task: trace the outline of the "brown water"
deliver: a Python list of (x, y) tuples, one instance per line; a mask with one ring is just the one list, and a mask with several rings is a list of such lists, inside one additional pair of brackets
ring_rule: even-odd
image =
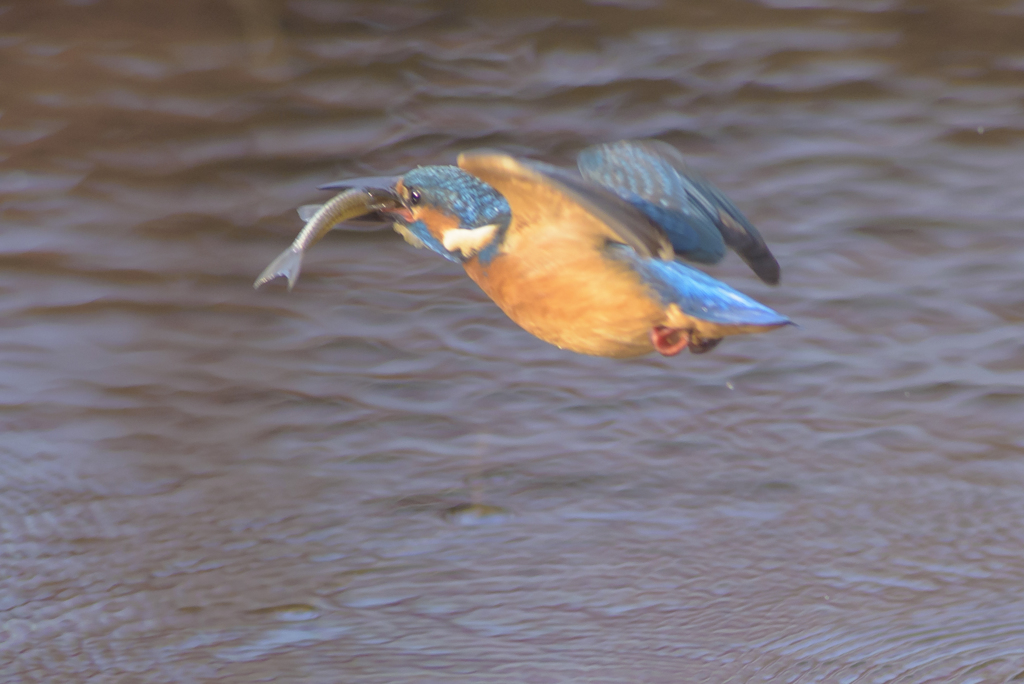
[[(19, 0), (0, 3), (1, 436), (0, 441), (0, 680), (7, 682), (793, 682), (1003, 682), (1024, 679), (1024, 1), (1014, 0), (644, 0), (473, 2)], [(521, 332), (453, 265), (407, 246), (393, 232), (333, 234), (313, 251), (293, 294), (277, 283), (254, 293), (250, 282), (302, 227), (293, 208), (324, 196), (314, 186), (340, 176), (399, 172), (421, 163), (449, 163), (460, 149), (484, 144), (565, 164), (587, 143), (654, 135), (678, 145), (757, 222), (784, 267), (781, 288), (763, 287), (734, 256), (712, 272), (796, 320), (801, 327), (727, 342), (709, 355), (613, 361), (564, 353)]]

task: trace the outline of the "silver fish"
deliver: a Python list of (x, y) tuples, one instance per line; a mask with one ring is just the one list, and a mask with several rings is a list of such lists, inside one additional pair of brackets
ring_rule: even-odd
[(374, 188), (353, 188), (340, 193), (322, 206), (306, 205), (299, 210), (301, 218), (308, 218), (306, 224), (293, 243), (269, 264), (254, 282), (255, 289), (280, 276), (286, 277), (288, 281), (288, 291), (292, 290), (299, 276), (303, 257), (306, 251), (339, 223), (371, 213), (401, 207), (401, 200), (393, 193)]

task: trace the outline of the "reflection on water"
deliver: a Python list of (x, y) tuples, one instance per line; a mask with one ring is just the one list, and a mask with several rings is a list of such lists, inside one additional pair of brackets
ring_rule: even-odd
[[(43, 0), (0, 3), (0, 185), (3, 396), (0, 671), (8, 681), (253, 681), (261, 677), (300, 682), (571, 681), (1001, 682), (1024, 676), (1024, 439), (1019, 426), (1024, 404), (1024, 208), (1018, 183), (1024, 172), (1024, 4), (1013, 1), (792, 0), (671, 2), (381, 3), (318, 0), (148, 3)], [(484, 144), (565, 164), (589, 142), (657, 135), (679, 146), (759, 224), (785, 269), (781, 288), (765, 288), (734, 258), (713, 272), (800, 323), (800, 328), (728, 342), (708, 356), (609, 361), (562, 353), (515, 328), (454, 266), (408, 247), (393, 233), (335, 233), (313, 251), (296, 291), (250, 289), (253, 278), (301, 227), (293, 208), (320, 198), (315, 186), (336, 176), (393, 173), (421, 163), (449, 163), (460, 149)]]

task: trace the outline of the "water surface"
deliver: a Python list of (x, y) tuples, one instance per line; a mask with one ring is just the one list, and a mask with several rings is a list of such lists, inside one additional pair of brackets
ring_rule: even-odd
[[(992, 0), (532, 1), (513, 4), (438, 0), (422, 2), (38, 0), (0, 3), (0, 416), (0, 671), (7, 682), (566, 682), (1004, 682), (1024, 678), (1024, 203), (1024, 3)], [(798, 321), (800, 327), (726, 342), (709, 355), (615, 361), (563, 353), (516, 328), (457, 268), (384, 232), (336, 232), (315, 248), (293, 293), (276, 284), (254, 293), (250, 282), (301, 228), (293, 208), (323, 197), (314, 186), (344, 175), (391, 174), (425, 163), (450, 163), (461, 149), (487, 145), (565, 165), (593, 142), (654, 135), (677, 145), (757, 222), (784, 267), (781, 287), (765, 287), (734, 256), (710, 272)]]

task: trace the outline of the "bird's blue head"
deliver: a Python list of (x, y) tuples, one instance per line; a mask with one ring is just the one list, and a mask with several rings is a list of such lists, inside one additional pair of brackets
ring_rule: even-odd
[(405, 174), (394, 188), (405, 206), (392, 212), (408, 241), (418, 242), (451, 260), (462, 263), (476, 257), (483, 263), (488, 263), (495, 256), (511, 220), (511, 210), (505, 198), (489, 185), (455, 166), (426, 166), (417, 168)]

